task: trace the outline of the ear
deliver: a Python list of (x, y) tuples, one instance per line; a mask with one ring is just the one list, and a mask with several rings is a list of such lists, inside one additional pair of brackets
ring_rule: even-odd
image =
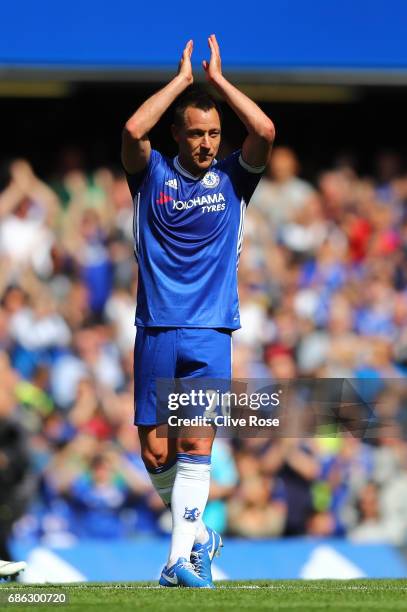
[(173, 139), (178, 143), (179, 139), (179, 127), (174, 124), (172, 124), (171, 127), (171, 131)]

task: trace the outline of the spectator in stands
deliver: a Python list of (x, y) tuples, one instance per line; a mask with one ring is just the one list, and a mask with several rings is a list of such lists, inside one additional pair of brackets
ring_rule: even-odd
[(299, 169), (299, 162), (293, 150), (287, 147), (275, 147), (270, 158), (267, 176), (262, 178), (253, 196), (251, 205), (259, 210), (269, 223), (275, 232), (277, 223), (284, 223), (290, 221), (296, 213), (302, 210), (308, 200), (312, 195), (314, 190), (310, 184), (298, 177)]
[(29, 163), (24, 160), (17, 160), (10, 165), (10, 182), (0, 196), (0, 254), (3, 260), (8, 260), (8, 272), (10, 280), (27, 266), (32, 266), (36, 273), (45, 278), (52, 273), (51, 250), (54, 240), (51, 228), (55, 220), (58, 208), (58, 201), (52, 190), (35, 175)]
[(229, 502), (229, 528), (232, 533), (243, 537), (256, 538), (278, 537), (283, 534), (285, 525), (287, 510), (286, 497), (280, 483), (259, 474), (248, 478), (244, 478), (239, 485), (235, 499)]

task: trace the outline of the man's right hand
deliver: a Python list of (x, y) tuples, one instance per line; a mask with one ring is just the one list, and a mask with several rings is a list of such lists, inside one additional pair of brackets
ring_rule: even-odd
[(129, 174), (138, 174), (145, 169), (149, 161), (151, 153), (151, 146), (148, 135), (150, 131), (156, 124), (164, 113), (174, 101), (187, 87), (193, 83), (193, 77), (191, 59), (193, 48), (193, 41), (189, 40), (183, 51), (177, 74), (167, 85), (144, 102), (129, 119), (124, 126), (122, 142), (122, 162), (124, 167)]
[(192, 68), (191, 59), (193, 48), (193, 41), (189, 40), (185, 47), (179, 64), (178, 71), (178, 75), (183, 77), (190, 86), (193, 82), (193, 75)]

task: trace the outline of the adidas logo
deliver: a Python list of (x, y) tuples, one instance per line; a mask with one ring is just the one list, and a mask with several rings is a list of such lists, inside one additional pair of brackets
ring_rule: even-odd
[(161, 205), (173, 200), (173, 198), (172, 197), (167, 195), (160, 191), (160, 198), (158, 199), (156, 199), (156, 203)]
[(177, 180), (176, 178), (172, 178), (174, 179), (170, 179), (165, 182), (165, 185), (170, 187), (171, 188), (176, 190), (178, 189)]

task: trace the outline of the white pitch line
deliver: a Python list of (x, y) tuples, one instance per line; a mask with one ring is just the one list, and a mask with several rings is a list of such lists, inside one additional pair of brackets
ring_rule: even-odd
[[(58, 587), (51, 585), (44, 587), (44, 582), (41, 586), (41, 590), (45, 590), (47, 588), (65, 590), (70, 591), (84, 589), (111, 590), (115, 589), (120, 590), (162, 590), (166, 588), (159, 585), (151, 585), (119, 586), (69, 586), (65, 585)], [(228, 590), (229, 589), (252, 589), (271, 588), (266, 586), (262, 587), (254, 585), (248, 585), (236, 586), (234, 585), (226, 586), (218, 585), (216, 589)], [(12, 591), (22, 591), (21, 587), (0, 587), (0, 589)], [(24, 587), (34, 588), (38, 588), (38, 586), (25, 584)]]
[[(41, 585), (30, 585), (26, 584), (14, 587), (9, 587), (0, 585), (0, 590), (13, 591), (20, 591), (27, 587), (32, 589), (35, 588), (43, 590), (47, 588), (57, 589), (69, 591), (80, 590), (157, 590), (162, 590), (166, 588), (159, 585), (89, 585), (85, 584), (81, 585), (70, 585), (66, 583), (56, 585), (53, 583), (46, 584), (42, 583)], [(330, 587), (315, 585), (306, 585), (302, 592), (311, 591), (331, 592), (346, 591), (400, 591), (407, 591), (407, 586), (388, 586), (348, 585), (341, 585)], [(296, 591), (302, 586), (299, 580), (298, 585), (217, 585), (215, 590), (227, 590), (231, 589), (252, 590), (279, 590)]]

